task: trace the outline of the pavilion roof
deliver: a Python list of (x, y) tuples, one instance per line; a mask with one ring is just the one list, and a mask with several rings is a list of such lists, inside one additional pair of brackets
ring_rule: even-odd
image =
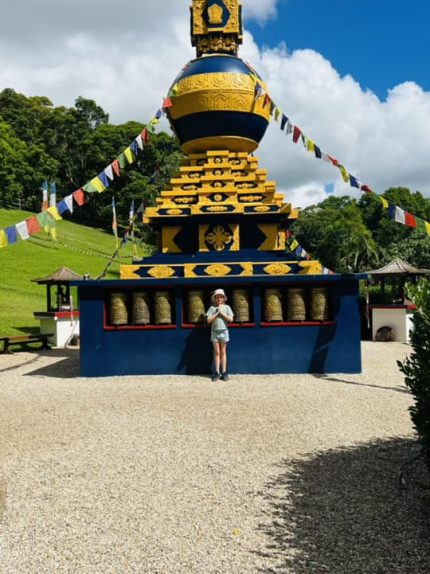
[(413, 266), (407, 262), (399, 258), (397, 258), (392, 261), (383, 267), (375, 270), (365, 272), (369, 275), (385, 276), (391, 276), (395, 275), (399, 276), (408, 275), (430, 275), (430, 269), (417, 268)]
[(61, 267), (49, 276), (42, 278), (34, 279), (31, 281), (41, 284), (56, 284), (67, 283), (71, 281), (81, 280), (83, 277), (66, 267)]

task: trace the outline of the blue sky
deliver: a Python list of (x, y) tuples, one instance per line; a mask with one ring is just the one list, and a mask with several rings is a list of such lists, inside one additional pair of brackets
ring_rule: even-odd
[(430, 2), (422, 0), (280, 0), (278, 4), (278, 19), (270, 20), (263, 26), (254, 21), (248, 21), (247, 26), (260, 46), (266, 45), (273, 47), (285, 41), (289, 52), (299, 49), (310, 48), (322, 54), (337, 70), (341, 75), (350, 74), (358, 81), (363, 89), (370, 89), (382, 99), (386, 98), (387, 90), (405, 81), (414, 81), (427, 91), (430, 90), (430, 68), (428, 31), (430, 20)]
[[(430, 196), (430, 45), (427, 40), (427, 28), (430, 21), (430, 0), (242, 0), (247, 34), (238, 55), (250, 62), (264, 79), (275, 102), (323, 151), (337, 158), (351, 173), (379, 193), (392, 186), (405, 186)], [(109, 114), (113, 124), (133, 120), (147, 122), (158, 108), (179, 71), (195, 54), (190, 42), (189, 11), (191, 0), (102, 0), (13, 0), (0, 19), (0, 89), (10, 87), (27, 95), (45, 95), (56, 105), (72, 105), (79, 96), (93, 99)], [(302, 207), (323, 200), (329, 192), (339, 195), (354, 194), (354, 189), (344, 183), (338, 171), (296, 145), (272, 122), (258, 150), (261, 165), (293, 205)], [(159, 129), (170, 129), (164, 119)], [(279, 48), (283, 42), (287, 50)]]

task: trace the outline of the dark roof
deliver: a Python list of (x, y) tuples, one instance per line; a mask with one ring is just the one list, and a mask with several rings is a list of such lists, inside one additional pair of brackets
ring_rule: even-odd
[(377, 275), (381, 276), (386, 275), (423, 275), (430, 274), (430, 270), (417, 268), (399, 258), (397, 258), (380, 269), (378, 269), (365, 272), (369, 275)]
[(32, 281), (40, 284), (46, 284), (53, 283), (51, 284), (60, 283), (65, 283), (69, 282), (83, 279), (83, 277), (66, 267), (61, 267), (52, 274), (46, 277), (37, 279), (33, 279)]

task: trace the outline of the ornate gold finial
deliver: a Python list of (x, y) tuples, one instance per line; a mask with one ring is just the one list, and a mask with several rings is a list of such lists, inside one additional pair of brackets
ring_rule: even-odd
[(239, 0), (192, 0), (191, 15), (191, 35), (192, 45), (196, 47), (198, 58), (204, 54), (214, 54), (219, 53), (224, 54), (237, 55), (238, 47), (242, 42), (243, 38), (242, 21), (242, 7)]

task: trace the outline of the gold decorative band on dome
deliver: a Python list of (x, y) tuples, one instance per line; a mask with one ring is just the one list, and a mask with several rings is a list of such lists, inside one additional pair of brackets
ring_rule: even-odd
[(236, 136), (215, 136), (211, 137), (201, 138), (186, 142), (181, 147), (182, 151), (186, 154), (198, 153), (204, 148), (209, 149), (226, 150), (234, 152), (244, 151), (248, 153), (251, 153), (257, 149), (258, 143), (253, 140)]
[(171, 98), (173, 105), (169, 110), (169, 116), (174, 121), (191, 114), (215, 111), (230, 111), (250, 113), (260, 116), (270, 122), (270, 106), (263, 97), (255, 99), (255, 82), (251, 77), (244, 74), (220, 73), (200, 74), (184, 78), (177, 85), (177, 91), (175, 96)]

